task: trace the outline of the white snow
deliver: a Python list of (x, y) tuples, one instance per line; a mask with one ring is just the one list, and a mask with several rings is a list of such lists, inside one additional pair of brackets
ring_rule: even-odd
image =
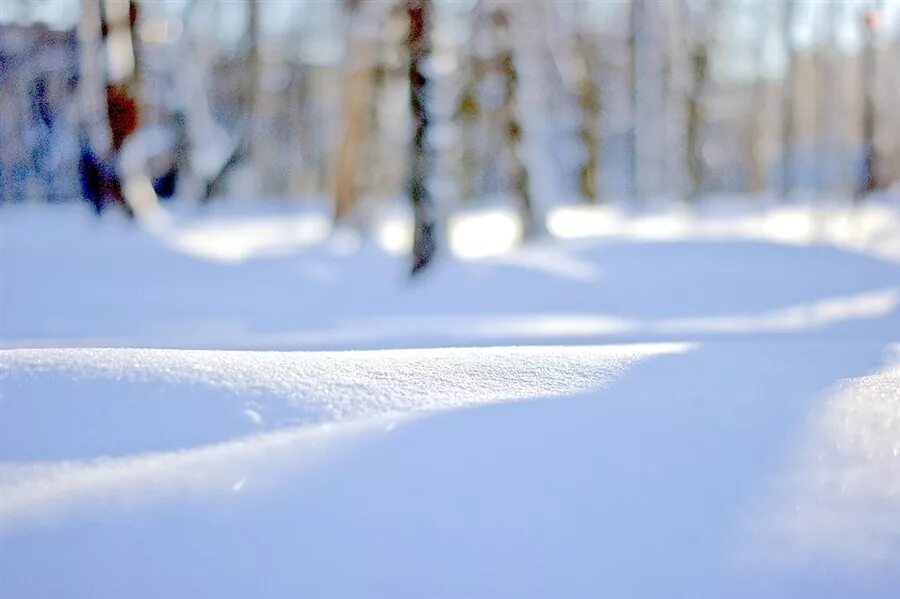
[[(146, 349), (55, 349), (3, 350), (0, 375), (5, 393), (0, 445), (5, 460), (61, 459), (183, 447), (206, 437), (204, 432), (219, 425), (218, 435), (254, 434), (265, 419), (268, 427), (347, 421), (449, 409), (494, 402), (570, 395), (602, 387), (637, 359), (687, 350), (688, 344), (659, 344), (591, 347), (515, 347), (333, 352), (199, 351)], [(163, 424), (174, 418), (164, 440), (148, 424)], [(178, 392), (177, 412), (173, 413), (167, 395)], [(61, 402), (75, 403), (66, 407), (67, 419), (58, 418)], [(83, 435), (81, 431), (99, 429), (100, 434)], [(55, 395), (54, 412), (45, 405)], [(143, 443), (143, 427), (153, 436)]]
[[(269, 447), (274, 440), (304, 441), (310, 438), (308, 424), (350, 423), (349, 430), (415, 415), (495, 402), (564, 396), (602, 388), (637, 360), (689, 350), (689, 345), (672, 343), (622, 346), (440, 349), (361, 352), (243, 352), (109, 349), (3, 350), (1, 376), (5, 393), (0, 441), (3, 458), (11, 462), (56, 460), (63, 464), (6, 468), (0, 490), (0, 523), (7, 526), (50, 506), (58, 509), (100, 489), (113, 500), (115, 489), (109, 485), (140, 486), (170, 470), (180, 472), (187, 461), (204, 485), (209, 477), (202, 473), (221, 464), (197, 461), (197, 457), (245, 461), (248, 447)], [(54, 394), (59, 402), (76, 402), (64, 418), (45, 404)], [(265, 413), (269, 429), (286, 429), (268, 436), (255, 436), (263, 419)], [(246, 437), (217, 445), (212, 451), (198, 447), (217, 438)], [(109, 458), (154, 451), (152, 458)], [(163, 439), (151, 422), (168, 429)], [(177, 408), (166, 396), (177, 393)], [(252, 413), (249, 424), (239, 416)], [(83, 461), (99, 454), (101, 460)], [(102, 431), (89, 437), (84, 431)]]
[(502, 209), (462, 215), (448, 234), (456, 255), (444, 255), (420, 281), (408, 282), (402, 239), (402, 217), (362, 234), (330, 231), (320, 211), (264, 204), (220, 206), (207, 216), (176, 207), (169, 221), (152, 231), (135, 230), (112, 215), (98, 221), (68, 207), (6, 207), (0, 213), (0, 593), (4, 597), (823, 597), (892, 598), (900, 586), (900, 274), (898, 211), (888, 203), (832, 212), (798, 206), (630, 214), (614, 209), (559, 208), (548, 215), (552, 237), (507, 253), (517, 234)]
[(896, 564), (900, 542), (900, 521), (896, 517), (900, 508), (900, 359), (869, 375), (846, 380), (836, 388), (821, 413), (810, 425), (784, 474), (779, 477), (778, 492), (762, 522), (767, 533), (772, 535), (769, 546), (788, 559), (808, 561), (825, 558), (854, 560), (863, 563), (878, 561)]

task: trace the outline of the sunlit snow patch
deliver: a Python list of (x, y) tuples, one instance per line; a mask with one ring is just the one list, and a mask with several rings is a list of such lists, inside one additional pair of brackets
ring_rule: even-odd
[(449, 244), (455, 255), (464, 258), (478, 258), (504, 254), (516, 247), (522, 236), (521, 220), (509, 210), (493, 210), (487, 211), (457, 214), (449, 219)]
[(166, 230), (162, 238), (172, 246), (188, 254), (210, 260), (224, 262), (241, 262), (252, 258), (282, 255), (319, 243), (326, 239), (331, 229), (330, 221), (322, 214), (308, 214), (297, 216), (288, 216), (245, 218), (241, 220), (229, 219), (210, 220), (199, 224), (183, 226), (179, 228)]
[[(475, 341), (516, 343), (545, 341), (594, 342), (599, 338), (638, 336), (654, 339), (691, 338), (696, 336), (782, 334), (815, 331), (837, 324), (885, 317), (900, 307), (900, 288), (888, 288), (847, 296), (828, 298), (815, 302), (789, 306), (760, 313), (650, 319), (638, 319), (609, 314), (585, 313), (536, 313), (484, 316), (480, 315), (464, 316), (453, 315), (385, 317), (349, 321), (338, 327), (330, 329), (282, 332), (250, 340), (245, 337), (243, 343), (254, 343), (261, 347), (285, 346), (332, 347), (343, 344), (359, 346), (368, 343), (383, 345), (411, 339), (437, 344), (449, 344)], [(577, 270), (568, 274), (576, 277)], [(221, 344), (227, 340), (213, 340)]]
[[(515, 248), (521, 240), (522, 233), (521, 220), (513, 211), (502, 209), (464, 211), (448, 217), (447, 227), (448, 245), (454, 255), (463, 259), (475, 259), (506, 254)], [(405, 254), (411, 251), (413, 241), (412, 232), (412, 219), (408, 213), (399, 211), (386, 217), (377, 225), (377, 239), (382, 248), (388, 253), (396, 255)]]
[(846, 203), (815, 206), (801, 205), (755, 206), (744, 203), (718, 212), (675, 210), (634, 215), (609, 206), (562, 206), (549, 211), (546, 226), (552, 235), (561, 239), (571, 239), (600, 237), (641, 241), (749, 239), (796, 245), (823, 243), (867, 253), (894, 261), (900, 261), (900, 212), (891, 206), (874, 203), (862, 206)]

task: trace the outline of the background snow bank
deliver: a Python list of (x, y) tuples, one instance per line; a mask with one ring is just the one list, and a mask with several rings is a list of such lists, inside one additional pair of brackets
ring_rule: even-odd
[[(648, 239), (620, 234), (555, 242), (550, 239), (510, 254), (476, 260), (457, 260), (447, 254), (423, 280), (409, 284), (407, 257), (388, 254), (374, 240), (345, 233), (273, 255), (262, 251), (239, 263), (211, 260), (165, 244), (149, 233), (60, 208), (60, 213), (24, 208), (4, 211), (0, 251), (0, 340), (5, 348), (49, 346), (206, 348), (213, 349), (377, 349), (456, 345), (547, 344), (665, 341), (682, 338), (728, 338), (778, 334), (804, 335), (841, 325), (853, 337), (879, 334), (878, 318), (895, 318), (900, 282), (898, 262), (825, 244), (787, 245), (732, 235), (708, 236), (701, 225), (706, 217), (676, 216), (690, 224), (676, 237)], [(322, 218), (315, 212), (287, 212), (285, 207), (252, 217), (224, 205), (212, 220), (186, 214), (176, 221), (176, 235), (189, 230), (196, 244), (218, 244), (230, 227), (260, 244), (277, 243), (292, 230), (300, 234)], [(891, 217), (859, 230), (874, 232), (870, 240), (900, 239), (900, 217)], [(755, 222), (752, 215), (733, 217), (732, 226)], [(266, 218), (269, 226), (253, 229), (254, 218)], [(824, 223), (844, 222), (844, 214), (837, 213)], [(869, 212), (897, 214), (877, 204)]]

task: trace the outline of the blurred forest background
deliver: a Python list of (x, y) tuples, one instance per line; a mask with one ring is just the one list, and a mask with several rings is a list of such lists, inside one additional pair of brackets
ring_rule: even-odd
[(82, 0), (2, 0), (0, 40), (0, 202), (90, 200), (98, 211), (112, 205), (139, 211), (146, 198), (182, 198), (189, 202), (228, 197), (327, 198), (338, 220), (363, 221), (385, 200), (413, 200), (418, 238), (428, 238), (436, 216), (468, 203), (507, 201), (522, 212), (525, 234), (539, 230), (542, 207), (573, 202), (643, 205), (649, 202), (684, 202), (721, 194), (748, 194), (787, 201), (857, 200), (900, 183), (900, 0), (715, 0), (539, 2), (450, 1)]

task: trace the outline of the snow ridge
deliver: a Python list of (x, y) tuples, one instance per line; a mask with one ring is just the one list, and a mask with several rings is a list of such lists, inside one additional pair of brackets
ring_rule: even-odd
[(388, 429), (412, 415), (490, 403), (570, 395), (601, 388), (620, 375), (634, 362), (652, 356), (689, 351), (690, 343), (605, 346), (465, 348), (336, 352), (266, 352), (142, 349), (29, 349), (0, 351), (0, 386), (3, 390), (0, 416), (0, 521), (4, 526), (86, 501), (140, 500), (182, 492), (240, 490), (249, 475), (272, 470), (276, 462), (295, 464), (320, 458), (332, 445), (374, 428)]
[(66, 375), (74, 382), (89, 380), (152, 382), (172, 385), (205, 386), (249, 398), (282, 401), (293, 407), (302, 422), (338, 421), (368, 416), (452, 408), (478, 403), (564, 395), (601, 386), (632, 362), (648, 355), (684, 351), (686, 344), (665, 343), (622, 346), (465, 348), (335, 352), (290, 352), (136, 349), (29, 349), (0, 351), (0, 378), (5, 385), (39, 383), (39, 375)]

